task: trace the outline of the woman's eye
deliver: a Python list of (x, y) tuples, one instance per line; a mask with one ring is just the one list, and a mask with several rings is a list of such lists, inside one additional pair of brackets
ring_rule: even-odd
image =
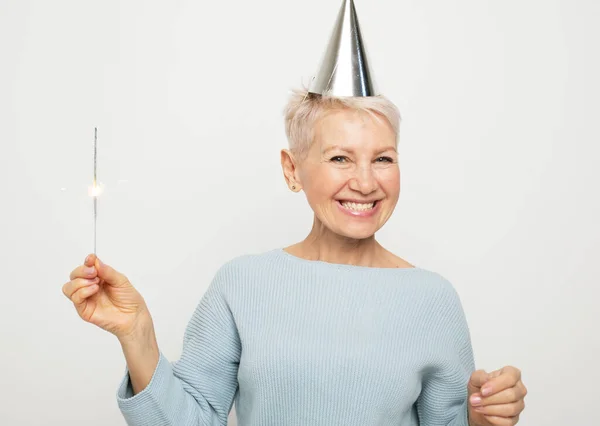
[(393, 159), (389, 157), (385, 157), (386, 156), (382, 157), (379, 157), (377, 160), (377, 162), (387, 162), (392, 163), (393, 161)]
[(331, 158), (330, 161), (334, 162), (338, 162), (340, 163), (345, 161), (346, 159), (346, 157), (342, 156), (335, 156)]

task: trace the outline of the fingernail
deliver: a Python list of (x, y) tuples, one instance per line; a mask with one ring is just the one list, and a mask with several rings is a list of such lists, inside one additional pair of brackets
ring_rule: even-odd
[(488, 396), (492, 391), (491, 387), (483, 387), (481, 391), (481, 392), (483, 396)]
[(96, 278), (90, 279), (87, 280), (87, 284), (89, 285), (96, 284), (99, 282), (99, 278), (97, 276)]
[(93, 267), (85, 267), (84, 269), (84, 273), (87, 275), (91, 275), (95, 273), (95, 268)]
[(89, 254), (85, 259), (84, 263), (87, 263), (89, 261), (90, 257)]
[(471, 400), (472, 405), (478, 405), (480, 404), (482, 400), (481, 397), (477, 396), (473, 395), (475, 396), (472, 396), (470, 400)]

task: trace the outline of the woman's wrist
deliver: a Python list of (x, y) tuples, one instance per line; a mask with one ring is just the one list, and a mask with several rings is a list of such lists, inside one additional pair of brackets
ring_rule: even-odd
[(119, 338), (126, 361), (129, 372), (130, 379), (134, 395), (137, 394), (147, 387), (156, 369), (160, 358), (160, 354), (153, 326), (151, 319), (145, 319), (133, 332)]
[(130, 330), (118, 335), (117, 337), (124, 349), (132, 347), (146, 347), (151, 346), (156, 339), (153, 321), (149, 313), (145, 313), (139, 315), (134, 324)]

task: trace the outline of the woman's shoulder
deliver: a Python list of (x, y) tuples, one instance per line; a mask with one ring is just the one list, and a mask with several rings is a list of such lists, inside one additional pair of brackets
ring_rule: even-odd
[(276, 257), (277, 249), (273, 249), (262, 251), (237, 255), (225, 261), (219, 269), (219, 271), (237, 270), (244, 269), (255, 269), (260, 268), (266, 264), (271, 264)]
[(385, 267), (402, 269), (407, 268), (416, 268), (416, 266), (403, 258), (384, 248), (383, 256), (381, 256), (381, 260)]
[(274, 269), (277, 263), (277, 249), (237, 255), (226, 260), (217, 270), (215, 276), (215, 281), (239, 281), (240, 279), (249, 278), (259, 273), (263, 273), (270, 270)]
[(388, 250), (386, 250), (386, 261), (390, 266), (392, 268), (414, 270), (423, 282), (428, 285), (447, 291), (455, 291), (454, 287), (450, 281), (450, 280), (440, 273), (432, 269), (423, 266), (419, 266), (414, 264), (395, 254)]

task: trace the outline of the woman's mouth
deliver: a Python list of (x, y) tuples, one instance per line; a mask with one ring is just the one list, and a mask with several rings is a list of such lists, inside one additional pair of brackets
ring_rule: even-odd
[(360, 203), (344, 201), (340, 201), (340, 203), (344, 208), (355, 211), (366, 211), (372, 209), (376, 203), (377, 202), (365, 203)]
[(365, 203), (350, 201), (341, 200), (337, 200), (337, 203), (341, 210), (346, 213), (355, 217), (368, 217), (373, 215), (376, 211), (380, 201)]

